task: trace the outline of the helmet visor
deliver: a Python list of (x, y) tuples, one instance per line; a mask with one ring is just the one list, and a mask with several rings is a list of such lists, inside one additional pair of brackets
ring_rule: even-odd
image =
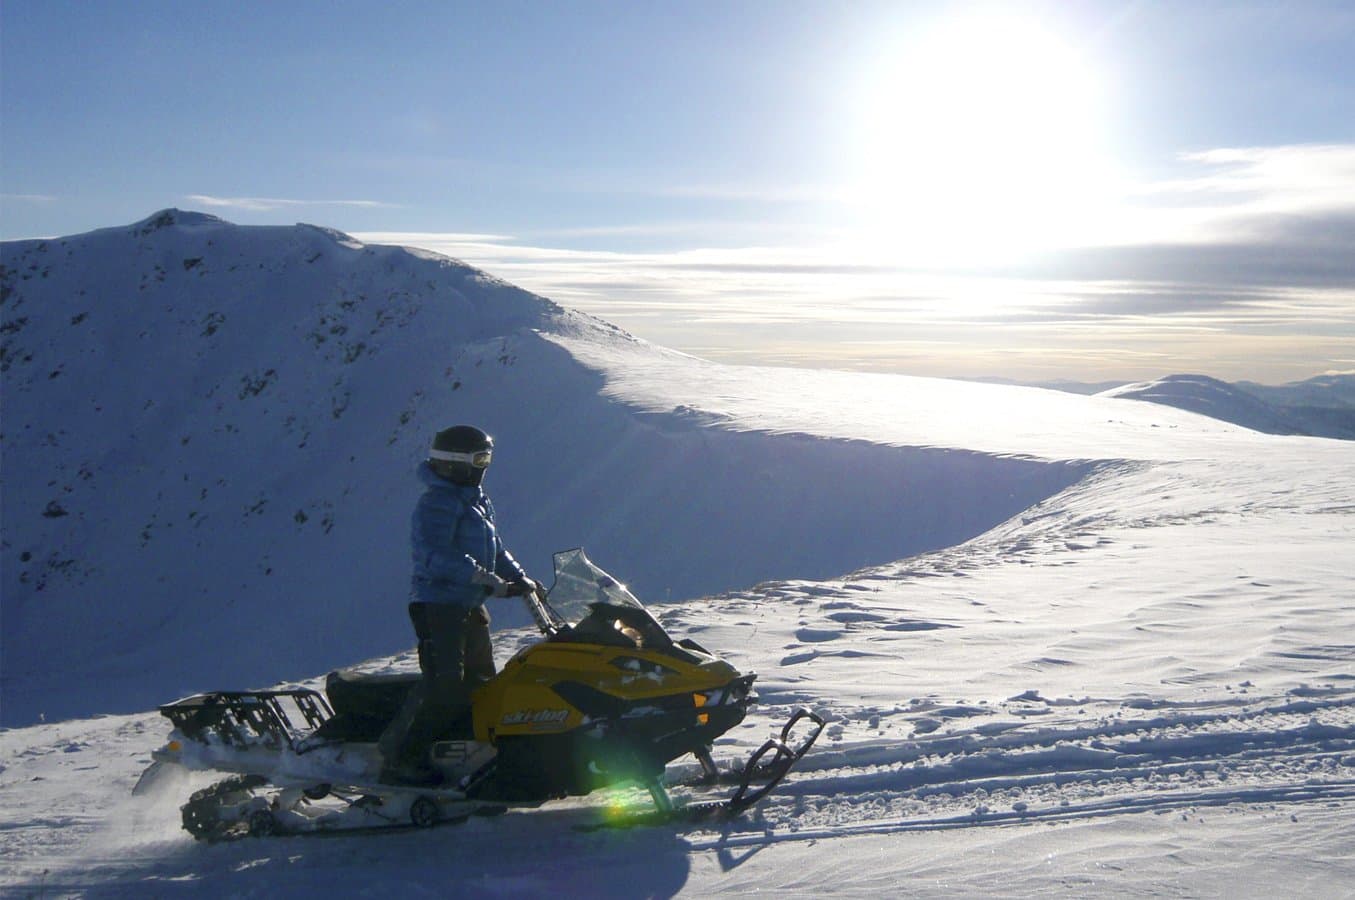
[(483, 450), (472, 452), (443, 451), (434, 449), (429, 451), (429, 459), (437, 461), (459, 463), (464, 463), (478, 469), (485, 469), (490, 465), (492, 457), (492, 450)]

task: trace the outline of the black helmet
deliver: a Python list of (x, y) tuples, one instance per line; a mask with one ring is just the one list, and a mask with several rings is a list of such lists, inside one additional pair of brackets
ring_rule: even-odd
[(457, 425), (438, 432), (434, 438), (428, 454), (428, 461), (434, 472), (441, 477), (459, 485), (479, 486), (492, 457), (493, 439), (480, 429), (466, 425)]

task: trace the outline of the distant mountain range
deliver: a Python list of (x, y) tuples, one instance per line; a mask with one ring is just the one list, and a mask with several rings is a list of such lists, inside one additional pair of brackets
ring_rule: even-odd
[(1159, 380), (1126, 385), (1106, 391), (1101, 395), (1155, 402), (1198, 413), (1265, 433), (1303, 435), (1355, 440), (1355, 405), (1349, 399), (1355, 395), (1355, 375), (1325, 376), (1294, 384), (1273, 387), (1244, 383), (1232, 384), (1202, 375), (1173, 375)]
[(1175, 374), (1156, 380), (1134, 383), (1110, 382), (1088, 383), (1072, 381), (1023, 382), (997, 378), (974, 379), (990, 383), (1021, 384), (1072, 393), (1148, 401), (1178, 408), (1265, 433), (1285, 435), (1303, 435), (1355, 441), (1355, 373), (1324, 375), (1275, 387), (1247, 381), (1230, 383), (1209, 376), (1194, 374)]

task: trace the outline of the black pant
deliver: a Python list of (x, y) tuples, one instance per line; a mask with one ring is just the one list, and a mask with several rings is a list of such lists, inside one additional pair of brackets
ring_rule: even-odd
[(470, 706), (470, 690), (495, 674), (489, 631), (489, 614), (482, 606), (469, 610), (448, 604), (414, 602), (409, 605), (409, 613), (418, 641), (418, 656), (423, 678), (410, 692), (401, 710), (379, 738), (379, 746), (387, 764), (420, 767), (427, 766), (429, 748)]

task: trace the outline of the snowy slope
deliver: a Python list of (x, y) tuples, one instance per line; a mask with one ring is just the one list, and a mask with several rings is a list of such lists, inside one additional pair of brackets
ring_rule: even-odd
[[(155, 701), (143, 688), (147, 666), (154, 666), (171, 693), (211, 677), (278, 677), (324, 664), (310, 648), (322, 644), (331, 654), (364, 632), (394, 648), (402, 627), (372, 608), (398, 604), (405, 561), (395, 550), (415, 488), (407, 485), (429, 423), (449, 414), (445, 398), (424, 404), (425, 387), (464, 378), (459, 371), (496, 358), (506, 337), (558, 313), (548, 302), (455, 263), (396, 248), (368, 248), (321, 228), (239, 228), (212, 217), (169, 210), (134, 225), (53, 241), (4, 245), (4, 721), (132, 708)], [(290, 638), (286, 654), (270, 637)]]
[(1225, 382), (1204, 375), (1175, 375), (1153, 381), (1129, 384), (1106, 391), (1101, 395), (1159, 403), (1195, 412), (1255, 430), (1273, 434), (1292, 434), (1303, 433), (1302, 428), (1278, 410), (1250, 394)]
[[(407, 517), (420, 488), (412, 475), (433, 431), (459, 421), (478, 423), (499, 438), (498, 461), (488, 483), (509, 543), (531, 571), (546, 576), (552, 551), (573, 546), (606, 546), (606, 560), (647, 596), (681, 599), (776, 577), (820, 577), (952, 544), (977, 534), (1078, 478), (1079, 467), (938, 450), (902, 451), (859, 441), (757, 436), (718, 428), (682, 411), (650, 415), (599, 394), (602, 378), (560, 346), (567, 336), (657, 359), (677, 358), (454, 261), (403, 248), (367, 246), (317, 227), (242, 228), (202, 214), (169, 210), (134, 225), (51, 241), (4, 245), (3, 446), (3, 723), (140, 709), (192, 691), (294, 678), (406, 647)], [(898, 522), (880, 530), (855, 527), (860, 519)]]
[[(649, 346), (583, 317), (547, 308), (458, 355), (457, 388), (432, 377), (420, 411), (446, 401), (415, 432), (463, 410), (494, 417), (505, 451), (490, 478), (515, 542), (541, 554), (573, 535), (649, 600), (661, 599), (687, 570), (709, 579), (655, 606), (672, 631), (694, 637), (758, 673), (761, 705), (715, 752), (726, 758), (748, 753), (794, 705), (809, 704), (833, 719), (819, 747), (757, 813), (721, 827), (578, 833), (571, 826), (596, 820), (599, 797), (424, 833), (196, 846), (177, 828), (177, 805), (193, 785), (135, 804), (126, 794), (166, 727), (152, 712), (59, 722), (0, 731), (0, 883), (27, 894), (270, 896), (285, 892), (443, 895), (453, 890), (508, 896), (708, 896), (763, 891), (782, 895), (1355, 896), (1355, 448), (1348, 441), (1274, 437), (1158, 404), (919, 378), (718, 366)], [(252, 578), (262, 591), (296, 553), (307, 566), (341, 567), (312, 575), (368, 615), (369, 628), (389, 615), (389, 601), (357, 603), (344, 553), (306, 554), (277, 520), (270, 534), (275, 575)], [(317, 608), (299, 595), (270, 595), (273, 616), (293, 626), (268, 635), (272, 657), (300, 652), (296, 633)], [(151, 637), (111, 631), (112, 650), (142, 663), (145, 676), (119, 682), (139, 689), (172, 669)], [(317, 488), (387, 468), (341, 457), (315, 470)], [(36, 463), (12, 446), (6, 381), (5, 540), (11, 542), (11, 472)], [(395, 479), (357, 509), (377, 518), (409, 501)], [(409, 640), (372, 655), (369, 669), (407, 668)], [(11, 646), (11, 582), (5, 581), (5, 659)], [(526, 631), (501, 631), (496, 646), (506, 656)], [(43, 681), (28, 675), (16, 683), (42, 700)], [(401, 567), (400, 534), (380, 546)], [(78, 653), (101, 652), (81, 629)], [(421, 434), (397, 450), (417, 459)]]
[(1245, 383), (1235, 385), (1202, 375), (1173, 375), (1158, 380), (1124, 385), (1101, 392), (1101, 396), (1154, 402), (1194, 412), (1270, 434), (1298, 434), (1355, 440), (1355, 410), (1345, 404), (1343, 396), (1350, 391), (1348, 380), (1335, 376), (1320, 377), (1294, 385), (1269, 388)]

